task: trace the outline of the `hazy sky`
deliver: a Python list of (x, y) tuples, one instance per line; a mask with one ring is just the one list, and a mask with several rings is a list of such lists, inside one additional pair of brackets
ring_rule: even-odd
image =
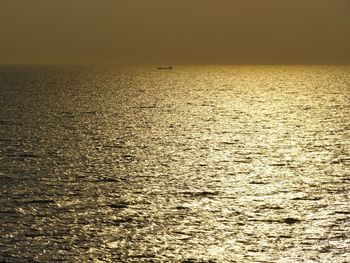
[(113, 63), (117, 64), (134, 63), (160, 63), (164, 64), (183, 63), (225, 64), (260, 63), (350, 63), (350, 0), (0, 0), (0, 63)]

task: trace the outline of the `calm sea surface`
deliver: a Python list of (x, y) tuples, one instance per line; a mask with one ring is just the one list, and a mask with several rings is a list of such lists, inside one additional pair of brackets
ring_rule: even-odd
[(159, 70), (150, 67), (120, 68), (13, 66), (0, 66), (0, 262), (281, 262), (350, 262), (350, 66), (183, 66), (170, 70)]

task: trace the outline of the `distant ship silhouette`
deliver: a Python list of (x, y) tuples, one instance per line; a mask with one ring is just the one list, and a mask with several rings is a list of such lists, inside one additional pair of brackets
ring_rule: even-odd
[(174, 68), (171, 66), (167, 66), (169, 67), (157, 67), (157, 69), (162, 70), (170, 70)]

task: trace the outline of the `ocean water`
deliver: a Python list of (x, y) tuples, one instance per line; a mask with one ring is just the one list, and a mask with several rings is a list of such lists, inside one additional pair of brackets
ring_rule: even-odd
[(150, 67), (119, 68), (115, 67), (41, 66), (0, 66), (0, 262), (350, 262), (350, 66), (179, 66), (172, 70), (160, 70)]

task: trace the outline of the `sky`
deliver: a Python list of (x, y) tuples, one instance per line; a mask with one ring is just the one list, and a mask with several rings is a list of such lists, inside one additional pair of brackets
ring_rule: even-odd
[(79, 64), (83, 63), (134, 64), (318, 64), (350, 64), (350, 0), (0, 0), (0, 64)]

